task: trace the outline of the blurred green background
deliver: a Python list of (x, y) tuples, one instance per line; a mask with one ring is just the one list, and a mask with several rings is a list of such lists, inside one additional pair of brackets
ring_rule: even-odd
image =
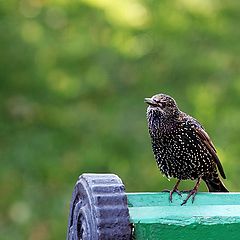
[[(238, 191), (240, 187), (239, 177), (240, 171), (240, 124), (240, 43), (240, 1), (200, 0), (113, 0), (20, 0), (2, 1), (0, 4), (0, 165), (0, 239), (22, 239), (33, 240), (64, 239), (66, 235), (69, 206), (72, 191), (78, 176), (83, 172), (110, 173), (117, 173), (125, 183), (127, 191), (159, 191), (173, 186), (175, 180), (167, 181), (159, 172), (154, 161), (147, 129), (144, 98), (160, 92), (172, 95), (177, 101), (181, 109), (194, 116), (204, 125), (216, 146), (227, 176), (226, 185), (231, 191)], [(182, 189), (192, 187), (194, 182), (183, 182)], [(202, 183), (201, 191), (207, 190)]]

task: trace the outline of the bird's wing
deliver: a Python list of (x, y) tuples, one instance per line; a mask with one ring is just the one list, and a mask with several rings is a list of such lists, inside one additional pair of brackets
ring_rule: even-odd
[(215, 162), (221, 175), (225, 180), (226, 178), (226, 177), (221, 163), (217, 155), (217, 153), (215, 148), (208, 134), (207, 133), (198, 121), (193, 118), (192, 118), (190, 122), (191, 122), (191, 126), (194, 131), (195, 131), (197, 135), (204, 144), (210, 153), (212, 154), (214, 162)]

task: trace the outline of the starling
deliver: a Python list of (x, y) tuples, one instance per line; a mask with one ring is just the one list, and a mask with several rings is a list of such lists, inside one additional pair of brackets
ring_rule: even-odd
[(202, 179), (206, 184), (209, 192), (228, 192), (227, 188), (223, 184), (219, 177), (218, 170), (222, 178), (226, 179), (224, 171), (213, 144), (205, 130), (197, 120), (183, 112), (179, 109), (174, 99), (166, 94), (158, 94), (149, 98), (145, 98), (145, 102), (149, 105), (147, 109), (147, 116), (149, 132), (151, 139), (153, 152), (158, 166), (161, 172), (168, 178), (177, 178), (178, 180), (175, 186), (170, 192), (170, 201), (172, 201), (172, 194), (175, 192), (181, 195), (181, 193), (178, 189), (180, 181), (189, 179), (197, 181), (193, 189), (189, 191), (187, 198), (183, 201), (182, 205), (186, 203), (192, 195), (192, 202), (193, 202), (201, 181)]

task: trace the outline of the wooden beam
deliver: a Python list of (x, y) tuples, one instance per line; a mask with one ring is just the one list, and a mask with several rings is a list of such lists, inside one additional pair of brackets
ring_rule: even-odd
[(193, 204), (190, 198), (186, 205), (182, 206), (180, 205), (187, 195), (184, 193), (182, 197), (174, 193), (172, 204), (169, 200), (169, 193), (127, 193), (130, 218), (130, 222), (134, 224), (135, 235), (136, 239), (155, 239), (168, 240), (172, 239), (185, 240), (192, 239), (196, 240), (204, 239), (233, 240), (240, 239), (240, 193), (198, 193)]

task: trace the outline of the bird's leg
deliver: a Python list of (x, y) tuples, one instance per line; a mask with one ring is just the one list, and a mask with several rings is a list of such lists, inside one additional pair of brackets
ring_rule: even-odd
[(172, 202), (172, 196), (175, 191), (178, 195), (182, 196), (180, 191), (178, 189), (179, 183), (180, 185), (181, 179), (180, 181), (179, 179), (175, 185), (172, 190), (165, 190), (162, 192), (169, 192), (170, 193), (169, 198), (170, 202)]
[(192, 203), (193, 203), (197, 192), (201, 181), (202, 179), (203, 178), (199, 177), (193, 189), (189, 191), (189, 193), (186, 199), (185, 199), (181, 205), (183, 205), (187, 203), (188, 199), (192, 196)]
[(178, 180), (174, 187), (173, 188), (170, 192), (169, 198), (171, 203), (172, 201), (172, 196), (175, 191), (178, 195), (182, 196), (180, 191), (178, 189), (179, 183), (180, 185), (181, 180)]

